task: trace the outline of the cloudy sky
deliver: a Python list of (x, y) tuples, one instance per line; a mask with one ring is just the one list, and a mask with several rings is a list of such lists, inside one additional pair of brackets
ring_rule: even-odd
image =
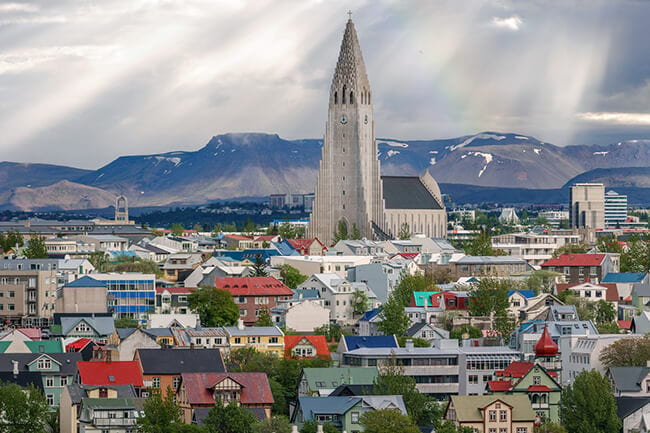
[(95, 169), (120, 155), (198, 149), (215, 134), (241, 131), (272, 132), (287, 138), (315, 138), (323, 135), (329, 85), (349, 8), (353, 13), (373, 90), (377, 136), (404, 139), (444, 138), (491, 130), (524, 133), (559, 145), (615, 142), (623, 139), (650, 138), (650, 46), (647, 27), (650, 17), (650, 1), (547, 0), (515, 1), (428, 0), (416, 1), (378, 0), (273, 0), (46, 0), (38, 1), (0, 0), (0, 160), (57, 163)]

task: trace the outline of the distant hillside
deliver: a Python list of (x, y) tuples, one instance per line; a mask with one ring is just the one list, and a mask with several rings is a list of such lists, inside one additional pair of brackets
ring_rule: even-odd
[(22, 186), (26, 186), (37, 187), (50, 185), (64, 179), (75, 179), (93, 171), (57, 165), (7, 162), (0, 162), (0, 193)]
[(19, 187), (13, 190), (7, 197), (1, 207), (5, 209), (30, 211), (59, 210), (73, 210), (105, 208), (114, 204), (115, 200), (115, 194), (100, 189), (63, 180), (48, 186), (32, 188), (26, 187)]
[(650, 167), (623, 167), (621, 168), (601, 168), (588, 171), (577, 176), (568, 181), (565, 186), (566, 187), (576, 183), (592, 182), (605, 184), (608, 188), (629, 187), (633, 187), (650, 188)]

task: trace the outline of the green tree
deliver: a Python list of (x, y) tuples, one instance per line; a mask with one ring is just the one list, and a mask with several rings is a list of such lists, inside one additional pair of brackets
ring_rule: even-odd
[(22, 388), (15, 384), (2, 384), (0, 387), (0, 412), (2, 415), (2, 420), (0, 423), (0, 433), (46, 433), (50, 414), (49, 407), (43, 394), (34, 387)]
[(246, 221), (244, 225), (244, 229), (243, 231), (249, 236), (253, 234), (257, 231), (257, 226), (249, 216)]
[(383, 304), (380, 314), (381, 320), (378, 325), (378, 329), (385, 335), (395, 335), (400, 336), (404, 335), (409, 327), (410, 321), (405, 311), (405, 307), (396, 296), (391, 296), (386, 303)]
[(257, 433), (291, 433), (291, 425), (287, 417), (275, 415), (270, 418), (264, 420), (257, 425), (255, 431)]
[(339, 242), (337, 241), (349, 239), (348, 228), (346, 223), (343, 219), (337, 223), (337, 228), (334, 234), (334, 243)]
[(18, 247), (22, 247), (24, 244), (24, 240), (22, 234), (14, 230), (5, 233), (0, 233), (0, 247), (5, 251)]
[(302, 274), (299, 270), (294, 267), (290, 265), (285, 264), (280, 267), (280, 276), (285, 285), (291, 289), (294, 290), (308, 278), (307, 276)]
[(167, 387), (164, 398), (160, 392), (156, 392), (149, 396), (144, 402), (143, 408), (144, 412), (144, 417), (138, 418), (137, 423), (138, 432), (143, 433), (177, 433), (179, 425), (182, 424), (182, 409), (174, 402), (174, 392), (171, 387)]
[(104, 268), (108, 261), (105, 252), (102, 251), (92, 252), (88, 259), (98, 272), (104, 272)]
[(356, 224), (357, 223), (353, 223), (350, 238), (356, 240), (361, 239), (361, 234)]
[(178, 223), (173, 223), (170, 228), (171, 232), (172, 235), (177, 236), (181, 236), (183, 233), (185, 229), (183, 225)]
[(449, 421), (443, 421), (439, 423), (436, 429), (436, 433), (474, 433), (475, 430), (472, 428), (464, 426), (456, 426), (453, 422)]
[(553, 293), (555, 283), (555, 279), (561, 274), (555, 272), (544, 270), (537, 270), (532, 272), (526, 280), (526, 285), (529, 290), (533, 290), (535, 294), (546, 293)]
[(498, 332), (505, 341), (509, 341), (510, 336), (512, 332), (516, 329), (516, 320), (507, 314), (502, 312), (495, 317), (494, 325), (494, 329)]
[(641, 367), (645, 366), (650, 357), (650, 333), (640, 337), (629, 337), (623, 338), (607, 346), (601, 351), (600, 360), (606, 367), (617, 367), (636, 366)]
[(616, 318), (616, 311), (612, 303), (604, 300), (599, 300), (596, 304), (596, 312), (595, 319), (597, 324), (601, 324), (612, 323)]
[(314, 335), (324, 335), (328, 341), (333, 341), (338, 342), (343, 335), (345, 334), (343, 330), (339, 324), (333, 323), (335, 324), (329, 324), (323, 325), (314, 329)]
[(397, 409), (381, 409), (379, 410), (369, 411), (363, 414), (360, 419), (360, 423), (364, 426), (364, 431), (367, 433), (421, 433), (418, 427), (408, 415), (404, 415)]
[(273, 326), (272, 320), (268, 309), (262, 309), (259, 314), (257, 321), (255, 323), (256, 326), (263, 326), (268, 327)]
[(408, 223), (404, 222), (400, 227), (399, 233), (398, 234), (398, 238), (401, 240), (409, 240), (411, 237), (411, 231)]
[(124, 318), (115, 319), (114, 322), (114, 327), (117, 328), (137, 328), (139, 324), (137, 320), (129, 318), (124, 317)]
[(506, 255), (503, 251), (492, 248), (492, 242), (490, 233), (486, 230), (481, 230), (477, 237), (467, 244), (465, 248), (465, 252), (467, 255), (478, 256), (493, 256)]
[(412, 340), (414, 348), (415, 347), (429, 347), (431, 346), (428, 341), (422, 338), (412, 337), (402, 336), (397, 338), (398, 339), (398, 343), (400, 347), (405, 347), (408, 340)]
[(203, 232), (204, 230), (203, 226), (202, 225), (197, 223), (193, 225), (193, 230), (195, 230), (197, 232)]
[(38, 259), (47, 258), (48, 254), (44, 239), (42, 236), (38, 235), (31, 236), (27, 247), (25, 248), (24, 253), (25, 257), (32, 259)]
[(588, 245), (581, 243), (567, 243), (562, 246), (554, 251), (553, 254), (554, 257), (558, 257), (563, 254), (579, 254), (586, 253), (589, 249)]
[(567, 431), (561, 424), (555, 423), (549, 421), (545, 421), (540, 425), (536, 425), (534, 428), (534, 433), (567, 433)]
[(297, 234), (296, 228), (289, 223), (285, 222), (280, 225), (277, 230), (282, 239), (294, 239), (298, 237)]
[(469, 309), (470, 315), (488, 317), (493, 314), (498, 315), (504, 315), (509, 306), (508, 291), (519, 287), (511, 280), (488, 278), (481, 278), (479, 282), (473, 284), (469, 294)]
[(236, 324), (239, 317), (239, 308), (234, 302), (231, 295), (228, 291), (211, 287), (199, 287), (192, 292), (188, 297), (188, 304), (190, 309), (199, 315), (202, 326), (206, 327), (225, 326), (230, 326)]
[(466, 324), (458, 328), (454, 329), (450, 332), (450, 337), (454, 339), (459, 339), (459, 340), (463, 339), (466, 334), (470, 338), (478, 338), (482, 337), (482, 333), (481, 329), (467, 324)]
[(212, 232), (212, 236), (215, 237), (222, 233), (223, 231), (223, 226), (221, 223), (217, 223), (213, 228)]
[(255, 258), (255, 261), (252, 267), (253, 269), (254, 275), (252, 276), (259, 277), (264, 277), (268, 276), (267, 265), (263, 259), (261, 254), (257, 254)]
[(367, 294), (359, 290), (355, 290), (352, 295), (350, 302), (353, 310), (353, 315), (360, 315), (367, 311), (369, 307), (369, 300)]
[(582, 433), (605, 433), (618, 432), (622, 425), (617, 415), (617, 409), (612, 387), (610, 381), (595, 370), (584, 371), (577, 376), (572, 384), (568, 385), (562, 392), (560, 404), (560, 409), (562, 424), (569, 432)]
[(232, 223), (228, 223), (223, 226), (223, 232), (230, 233), (235, 232), (237, 231), (237, 227), (236, 224)]
[(422, 291), (427, 291), (436, 288), (432, 286), (423, 275), (409, 275), (406, 271), (402, 271), (399, 282), (393, 291), (392, 296), (394, 297), (405, 307), (409, 305), (413, 296), (413, 292)]
[(388, 365), (382, 367), (374, 383), (373, 392), (377, 395), (401, 395), (403, 399), (408, 413), (417, 425), (435, 425), (442, 416), (442, 406), (417, 390), (415, 379), (404, 375), (401, 367), (396, 365), (396, 361), (393, 357)]
[[(300, 432), (303, 433), (317, 433), (319, 424), (316, 421), (310, 420), (304, 423)], [(338, 429), (331, 423), (322, 423), (324, 433), (340, 433)]]
[(225, 406), (218, 398), (215, 405), (209, 412), (203, 423), (208, 433), (254, 433), (256, 428), (257, 420), (250, 411), (245, 408), (235, 404), (229, 404)]

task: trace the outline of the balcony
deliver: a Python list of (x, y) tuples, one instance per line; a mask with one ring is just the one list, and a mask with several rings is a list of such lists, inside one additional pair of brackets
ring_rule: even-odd
[(100, 427), (106, 427), (133, 426), (137, 423), (137, 418), (93, 418), (93, 425)]
[(532, 408), (535, 409), (547, 409), (549, 408), (549, 404), (547, 403), (531, 403)]

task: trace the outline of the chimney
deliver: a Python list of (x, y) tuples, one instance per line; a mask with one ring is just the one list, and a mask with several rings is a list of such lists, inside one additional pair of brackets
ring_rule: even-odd
[(405, 347), (408, 352), (412, 352), (414, 348), (414, 343), (412, 339), (407, 339), (405, 345)]
[(238, 319), (237, 326), (238, 329), (240, 330), (244, 330), (244, 321), (242, 319)]
[(19, 367), (18, 369), (19, 362), (14, 360), (12, 360), (13, 370), (13, 374), (14, 376), (18, 376), (19, 374)]

